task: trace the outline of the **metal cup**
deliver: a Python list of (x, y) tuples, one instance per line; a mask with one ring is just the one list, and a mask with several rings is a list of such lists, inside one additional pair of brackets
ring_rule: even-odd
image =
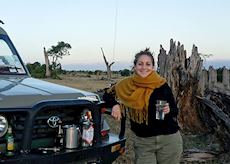
[(164, 106), (166, 105), (167, 101), (161, 100), (157, 100), (156, 107), (156, 119), (159, 120), (164, 120), (164, 115), (165, 117), (163, 110)]
[(64, 147), (67, 148), (71, 149), (76, 148), (78, 147), (80, 142), (79, 142), (81, 134), (80, 131), (79, 127), (78, 127), (75, 125), (66, 125), (63, 127), (64, 131)]

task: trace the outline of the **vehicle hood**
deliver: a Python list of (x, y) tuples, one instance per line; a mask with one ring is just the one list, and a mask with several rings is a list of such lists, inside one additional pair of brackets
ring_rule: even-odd
[(29, 77), (25, 77), (21, 78), (17, 78), (0, 78), (0, 108), (14, 108), (31, 107), (42, 101), (57, 100), (62, 99), (60, 100), (73, 99), (77, 99), (84, 96), (93, 95), (93, 93), (88, 92), (68, 87), (48, 82)]

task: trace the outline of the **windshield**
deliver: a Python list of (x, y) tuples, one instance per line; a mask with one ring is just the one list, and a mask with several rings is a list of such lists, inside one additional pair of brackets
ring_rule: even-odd
[(3, 74), (24, 74), (27, 72), (24, 69), (22, 64), (19, 59), (17, 55), (14, 55), (8, 45), (4, 40), (0, 38), (0, 75)]

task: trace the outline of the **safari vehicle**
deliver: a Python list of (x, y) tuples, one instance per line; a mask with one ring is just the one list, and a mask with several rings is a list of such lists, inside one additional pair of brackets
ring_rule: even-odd
[[(126, 140), (121, 132), (120, 135), (111, 133), (101, 112), (104, 105), (100, 98), (97, 94), (85, 91), (67, 87), (32, 78), (18, 53), (6, 32), (0, 26), (0, 163), (15, 163), (19, 164), (32, 163), (93, 163), (112, 163), (124, 151)], [(91, 121), (93, 126), (93, 136), (92, 145), (82, 145), (81, 135), (82, 127), (82, 116), (85, 111), (89, 111), (92, 115)], [(7, 142), (6, 138), (9, 127), (12, 129), (13, 138), (10, 149), (6, 148)], [(68, 129), (62, 129), (66, 126), (72, 127), (72, 125), (76, 125), (76, 129), (67, 132)], [(65, 145), (68, 141), (70, 145), (75, 143), (75, 147), (68, 147)], [(6, 154), (11, 150), (11, 154)]]

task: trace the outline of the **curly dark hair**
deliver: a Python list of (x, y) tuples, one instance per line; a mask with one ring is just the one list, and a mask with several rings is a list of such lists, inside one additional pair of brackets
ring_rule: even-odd
[(154, 66), (154, 59), (153, 55), (150, 51), (150, 48), (146, 48), (145, 50), (142, 50), (135, 55), (134, 64), (135, 65), (136, 65), (138, 60), (140, 57), (140, 56), (145, 55), (149, 56), (151, 58), (153, 66)]

